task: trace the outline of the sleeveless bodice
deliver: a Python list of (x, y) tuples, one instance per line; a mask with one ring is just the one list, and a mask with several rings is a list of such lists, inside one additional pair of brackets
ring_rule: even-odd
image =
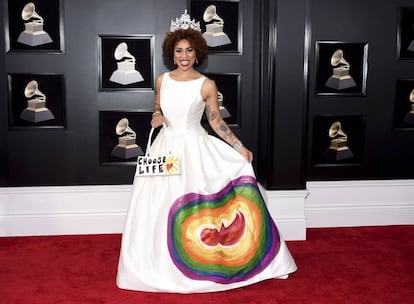
[(201, 95), (201, 88), (206, 77), (204, 76), (194, 80), (186, 81), (176, 81), (170, 77), (169, 73), (165, 73), (162, 81), (160, 93), (160, 104), (163, 114), (167, 121), (168, 128), (170, 132), (175, 133), (201, 132), (203, 129), (200, 123), (205, 108), (205, 104)]
[(278, 231), (266, 206), (265, 196), (260, 193), (251, 163), (247, 162), (242, 155), (221, 139), (207, 133), (200, 123), (206, 103), (202, 100), (201, 91), (205, 76), (189, 81), (174, 81), (167, 72), (163, 78), (160, 90), (160, 104), (168, 127), (161, 127), (150, 148), (150, 153), (153, 157), (173, 152), (168, 157), (169, 161), (175, 161), (181, 169), (181, 174), (158, 176), (139, 176), (135, 177), (123, 235), (117, 279), (117, 284), (120, 288), (156, 292), (193, 293), (218, 291), (232, 289), (277, 277), (285, 278), (290, 273), (296, 270), (296, 265)]

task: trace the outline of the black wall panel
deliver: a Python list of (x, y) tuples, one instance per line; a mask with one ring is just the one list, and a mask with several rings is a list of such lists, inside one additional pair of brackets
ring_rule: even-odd
[(304, 49), (306, 6), (306, 1), (262, 1), (262, 46), (261, 94), (260, 117), (260, 136), (259, 153), (260, 161), (258, 166), (259, 170), (259, 177), (267, 189), (304, 189), (304, 174), (305, 163), (304, 154), (304, 126), (306, 119), (305, 107), (306, 103), (306, 84), (304, 78), (304, 69), (305, 65), (304, 54)]
[[(240, 74), (240, 124), (233, 129), (255, 153), (254, 165), (260, 181), (269, 189), (303, 189), (307, 180), (414, 178), (414, 167), (411, 156), (414, 148), (414, 129), (405, 125), (401, 128), (396, 127), (397, 91), (407, 80), (414, 79), (414, 60), (397, 58), (397, 37), (401, 7), (414, 7), (412, 0), (361, 1), (285, 0), (240, 0), (240, 15), (242, 27), (242, 54), (211, 53), (201, 72), (216, 74)], [(152, 111), (153, 91), (99, 91), (98, 40), (99, 35), (154, 35), (154, 76), (167, 70), (161, 58), (161, 44), (172, 19), (180, 15), (190, 2), (182, 0), (165, 1), (121, 0), (116, 2), (104, 0), (61, 0), (64, 34), (64, 52), (59, 54), (20, 52), (6, 52), (7, 14), (7, 3), (14, 0), (1, 0), (0, 13), (4, 21), (0, 25), (0, 102), (0, 186), (116, 184), (130, 184), (135, 167), (128, 165), (105, 165), (100, 162), (100, 136), (99, 113), (103, 111)], [(26, 74), (56, 73), (64, 76), (66, 123), (64, 128), (14, 128), (9, 126), (9, 74)], [(319, 62), (316, 46), (317, 42), (363, 43), (367, 45), (367, 75), (363, 94), (342, 94), (348, 91), (340, 91), (335, 94), (320, 94), (317, 89)], [(350, 145), (354, 145), (355, 158), (344, 161), (325, 161), (321, 154), (329, 143), (327, 126), (336, 120), (341, 120)]]
[[(412, 178), (414, 175), (414, 164), (411, 159), (414, 148), (414, 125), (404, 129), (396, 130), (394, 123), (397, 98), (396, 85), (398, 78), (414, 78), (414, 60), (400, 60), (397, 55), (397, 38), (400, 8), (414, 6), (413, 1), (402, 0), (376, 1), (371, 0), (363, 1), (352, 0), (348, 1), (333, 1), (313, 0), (310, 10), (310, 24), (312, 36), (310, 45), (309, 84), (308, 143), (308, 167), (307, 180)], [(367, 43), (367, 66), (366, 95), (347, 95), (345, 90), (337, 90), (339, 94), (321, 95), (317, 93), (318, 57), (316, 43), (325, 42)], [(328, 128), (318, 128), (318, 118), (328, 120), (348, 120), (346, 125), (341, 125), (348, 138), (348, 142), (357, 151), (353, 158), (342, 161), (314, 161), (319, 158), (315, 147), (317, 139), (324, 136), (326, 140), (325, 145), (329, 146)], [(357, 70), (351, 65), (351, 74)], [(328, 60), (331, 58), (319, 58), (319, 60)], [(410, 25), (414, 26), (414, 18)]]
[[(130, 165), (110, 166), (100, 163), (100, 136), (99, 115), (101, 111), (135, 111), (152, 112), (154, 90), (128, 91), (99, 91), (98, 46), (98, 37), (104, 35), (122, 36), (135, 35), (154, 35), (154, 77), (167, 70), (162, 59), (161, 47), (165, 34), (169, 30), (171, 19), (178, 17), (190, 6), (190, 1), (146, 1), (126, 0), (114, 1), (90, 0), (86, 1), (74, 0), (52, 0), (61, 3), (64, 33), (64, 53), (3, 52), (0, 58), (1, 64), (0, 87), (1, 91), (0, 160), (1, 169), (0, 184), (4, 186), (59, 185), (108, 184), (127, 184), (132, 182), (134, 166)], [(240, 74), (240, 124), (233, 129), (253, 151), (257, 152), (258, 136), (258, 81), (256, 75), (260, 69), (255, 58), (258, 53), (255, 23), (255, 2), (242, 0), (240, 4), (241, 35), (242, 49), (240, 54), (230, 54), (216, 53), (210, 55), (208, 61), (202, 68), (203, 73), (231, 73)], [(17, 128), (9, 126), (8, 109), (8, 74), (30, 74), (56, 73), (64, 75), (65, 82), (66, 122), (65, 128)], [(1, 49), (6, 50), (5, 43), (8, 26), (6, 17), (1, 25)], [(1, 0), (0, 14), (7, 17), (7, 5), (10, 0)]]
[[(8, 142), (7, 138), (8, 122), (7, 92), (7, 79), (5, 73), (5, 57), (3, 54), (0, 58), (0, 93), (1, 91), (0, 100), (0, 185), (4, 185), (7, 184), (8, 176)], [(5, 51), (5, 39), (0, 39), (0, 49)], [(0, 32), (4, 33), (4, 23), (0, 23)], [(2, 7), (0, 12), (4, 13)], [(0, 37), (4, 38), (2, 33)]]

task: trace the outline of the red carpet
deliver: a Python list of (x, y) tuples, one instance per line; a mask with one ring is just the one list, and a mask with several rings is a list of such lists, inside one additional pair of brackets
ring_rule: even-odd
[(115, 284), (116, 272), (121, 235), (97, 235), (0, 238), (0, 303), (14, 304), (19, 303), (29, 304), (68, 303), (145, 303), (168, 304), (204, 303), (227, 304), (281, 303), (332, 303), (336, 304), (349, 303), (414, 303), (414, 226), (389, 226), (385, 227), (375, 227), (307, 229), (307, 241), (286, 242), (287, 243), (300, 269), (287, 280), (270, 280), (236, 290), (216, 293), (184, 295), (135, 292), (118, 289)]

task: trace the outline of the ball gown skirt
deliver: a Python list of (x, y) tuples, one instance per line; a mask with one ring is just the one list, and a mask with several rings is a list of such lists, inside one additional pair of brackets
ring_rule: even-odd
[[(205, 103), (201, 100), (200, 89), (205, 77), (196, 80), (181, 82), (172, 80), (167, 73), (163, 78), (161, 90), (161, 105), (168, 127), (162, 127), (151, 147), (150, 152), (152, 156), (165, 154), (168, 149), (180, 155), (181, 175), (135, 177), (123, 235), (117, 277), (118, 288), (133, 290), (155, 292), (193, 293), (222, 291), (248, 285), (271, 278), (285, 278), (297, 269), (295, 262), (268, 211), (265, 200), (257, 183), (252, 165), (225, 142), (207, 133), (200, 123)], [(182, 98), (182, 91), (187, 91), (187, 97)]]

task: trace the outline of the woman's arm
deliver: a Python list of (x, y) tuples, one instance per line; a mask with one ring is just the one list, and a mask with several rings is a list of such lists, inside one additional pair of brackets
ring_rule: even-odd
[(154, 106), (154, 110), (152, 114), (151, 127), (156, 128), (162, 125), (165, 121), (165, 119), (162, 113), (160, 105), (160, 90), (163, 77), (163, 75), (162, 74), (157, 77), (155, 85), (155, 95)]
[(240, 141), (222, 118), (220, 113), (218, 99), (218, 93), (216, 85), (214, 81), (209, 79), (206, 79), (203, 84), (201, 91), (202, 97), (206, 104), (206, 116), (211, 127), (217, 135), (225, 141), (230, 145), (243, 156), (244, 156), (246, 160), (251, 162), (253, 158), (253, 153), (243, 145), (241, 141)]

